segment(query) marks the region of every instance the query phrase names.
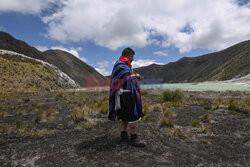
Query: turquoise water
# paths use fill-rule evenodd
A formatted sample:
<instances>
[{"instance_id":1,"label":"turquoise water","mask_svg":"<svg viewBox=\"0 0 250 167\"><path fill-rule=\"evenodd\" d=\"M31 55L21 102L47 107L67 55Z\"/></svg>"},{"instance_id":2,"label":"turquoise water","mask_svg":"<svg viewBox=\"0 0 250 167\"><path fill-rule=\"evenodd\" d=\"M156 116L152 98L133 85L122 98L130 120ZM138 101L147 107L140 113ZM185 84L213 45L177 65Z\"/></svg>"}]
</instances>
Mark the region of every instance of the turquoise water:
<instances>
[{"instance_id":1,"label":"turquoise water","mask_svg":"<svg viewBox=\"0 0 250 167\"><path fill-rule=\"evenodd\" d=\"M218 91L224 91L228 90L237 91L250 91L250 84L242 84L224 83L197 83L199 84L193 83L178 83L174 84L153 84L141 85L141 88L144 89L177 89L186 90L203 91L207 90Z\"/></svg>"}]
</instances>

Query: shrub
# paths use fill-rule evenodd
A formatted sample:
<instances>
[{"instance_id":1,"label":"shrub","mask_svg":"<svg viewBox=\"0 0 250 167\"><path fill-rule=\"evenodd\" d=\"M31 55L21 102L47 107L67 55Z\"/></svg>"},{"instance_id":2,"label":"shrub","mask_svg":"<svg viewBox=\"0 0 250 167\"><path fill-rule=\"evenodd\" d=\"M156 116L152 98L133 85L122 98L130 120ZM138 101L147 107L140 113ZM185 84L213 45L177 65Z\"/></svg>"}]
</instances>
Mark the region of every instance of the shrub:
<instances>
[{"instance_id":1,"label":"shrub","mask_svg":"<svg viewBox=\"0 0 250 167\"><path fill-rule=\"evenodd\" d=\"M12 127L7 126L3 125L5 126L2 126L1 130L0 128L0 133L3 133L4 134L8 133L11 128Z\"/></svg>"},{"instance_id":2,"label":"shrub","mask_svg":"<svg viewBox=\"0 0 250 167\"><path fill-rule=\"evenodd\" d=\"M173 91L172 91L166 90L168 91L164 91L162 94L162 96L164 101L177 103L182 101L183 96L181 92L179 90Z\"/></svg>"},{"instance_id":3,"label":"shrub","mask_svg":"<svg viewBox=\"0 0 250 167\"><path fill-rule=\"evenodd\" d=\"M177 137L182 137L180 138L186 137L186 133L180 129L176 129L175 131L174 129L173 135Z\"/></svg>"},{"instance_id":4,"label":"shrub","mask_svg":"<svg viewBox=\"0 0 250 167\"><path fill-rule=\"evenodd\" d=\"M25 97L24 99L23 97L23 101L26 103L30 101L29 97Z\"/></svg>"},{"instance_id":5,"label":"shrub","mask_svg":"<svg viewBox=\"0 0 250 167\"><path fill-rule=\"evenodd\" d=\"M41 129L37 130L33 130L29 132L26 133L26 136L28 136L32 138L38 138L46 136L52 136L56 135L58 131L56 130L44 129Z\"/></svg>"},{"instance_id":6,"label":"shrub","mask_svg":"<svg viewBox=\"0 0 250 167\"><path fill-rule=\"evenodd\" d=\"M250 99L246 99L245 102L245 103L249 108L250 106Z\"/></svg>"},{"instance_id":7,"label":"shrub","mask_svg":"<svg viewBox=\"0 0 250 167\"><path fill-rule=\"evenodd\" d=\"M57 92L55 96L56 97L56 101L57 101L62 98L63 98L63 93L61 92Z\"/></svg>"},{"instance_id":8,"label":"shrub","mask_svg":"<svg viewBox=\"0 0 250 167\"><path fill-rule=\"evenodd\" d=\"M6 114L7 116L7 112L5 112L1 111L0 114L0 118L3 118Z\"/></svg>"},{"instance_id":9,"label":"shrub","mask_svg":"<svg viewBox=\"0 0 250 167\"><path fill-rule=\"evenodd\" d=\"M46 118L49 118L50 116L58 111L57 108L54 108L52 107L48 109L45 114Z\"/></svg>"},{"instance_id":10,"label":"shrub","mask_svg":"<svg viewBox=\"0 0 250 167\"><path fill-rule=\"evenodd\" d=\"M147 95L148 93L149 92L145 90L141 90L141 95Z\"/></svg>"},{"instance_id":11,"label":"shrub","mask_svg":"<svg viewBox=\"0 0 250 167\"><path fill-rule=\"evenodd\" d=\"M249 99L245 100L238 99L237 101L234 99L230 99L230 101L228 103L228 109L231 110L238 112L241 112L246 114L250 112L250 101Z\"/></svg>"},{"instance_id":12,"label":"shrub","mask_svg":"<svg viewBox=\"0 0 250 167\"><path fill-rule=\"evenodd\" d=\"M164 117L168 118L174 116L174 113L171 109L167 108L166 108L163 114L164 114Z\"/></svg>"},{"instance_id":13,"label":"shrub","mask_svg":"<svg viewBox=\"0 0 250 167\"><path fill-rule=\"evenodd\" d=\"M230 99L230 101L228 103L228 109L231 110L237 110L237 105L235 99Z\"/></svg>"},{"instance_id":14,"label":"shrub","mask_svg":"<svg viewBox=\"0 0 250 167\"><path fill-rule=\"evenodd\" d=\"M109 109L109 105L106 103L102 103L98 110L99 110L99 112L106 114L108 113Z\"/></svg>"},{"instance_id":15,"label":"shrub","mask_svg":"<svg viewBox=\"0 0 250 167\"><path fill-rule=\"evenodd\" d=\"M155 104L153 107L153 111L162 111L161 105L159 104Z\"/></svg>"},{"instance_id":16,"label":"shrub","mask_svg":"<svg viewBox=\"0 0 250 167\"><path fill-rule=\"evenodd\" d=\"M212 105L208 104L204 106L204 109L207 110L212 110Z\"/></svg>"},{"instance_id":17,"label":"shrub","mask_svg":"<svg viewBox=\"0 0 250 167\"><path fill-rule=\"evenodd\" d=\"M76 124L82 121L84 121L85 117L84 111L83 108L74 108L70 115L72 120L73 120Z\"/></svg>"},{"instance_id":18,"label":"shrub","mask_svg":"<svg viewBox=\"0 0 250 167\"><path fill-rule=\"evenodd\" d=\"M234 111L230 111L229 114L231 115L235 115L239 116L241 114L239 113Z\"/></svg>"},{"instance_id":19,"label":"shrub","mask_svg":"<svg viewBox=\"0 0 250 167\"><path fill-rule=\"evenodd\" d=\"M21 110L16 111L16 115L23 115L25 113L24 109L19 109Z\"/></svg>"},{"instance_id":20,"label":"shrub","mask_svg":"<svg viewBox=\"0 0 250 167\"><path fill-rule=\"evenodd\" d=\"M202 140L201 138L201 142L207 144L208 144L208 140L207 140L203 138Z\"/></svg>"},{"instance_id":21,"label":"shrub","mask_svg":"<svg viewBox=\"0 0 250 167\"><path fill-rule=\"evenodd\" d=\"M149 120L152 121L152 117L149 115L145 115L144 118L144 120L149 121Z\"/></svg>"},{"instance_id":22,"label":"shrub","mask_svg":"<svg viewBox=\"0 0 250 167\"><path fill-rule=\"evenodd\" d=\"M20 128L22 123L22 119L21 118L17 118L19 119L16 119L16 128L20 129L18 128Z\"/></svg>"},{"instance_id":23,"label":"shrub","mask_svg":"<svg viewBox=\"0 0 250 167\"><path fill-rule=\"evenodd\" d=\"M103 105L103 101L102 100L98 100L96 104L97 104L97 108L101 107Z\"/></svg>"},{"instance_id":24,"label":"shrub","mask_svg":"<svg viewBox=\"0 0 250 167\"><path fill-rule=\"evenodd\" d=\"M87 125L88 128L90 128L94 127L95 124L92 122L88 122Z\"/></svg>"},{"instance_id":25,"label":"shrub","mask_svg":"<svg viewBox=\"0 0 250 167\"><path fill-rule=\"evenodd\" d=\"M204 109L208 110L212 110L212 103L213 105L212 100L208 99L206 99L202 102L205 104Z\"/></svg>"},{"instance_id":26,"label":"shrub","mask_svg":"<svg viewBox=\"0 0 250 167\"><path fill-rule=\"evenodd\" d=\"M144 103L143 106L143 114L145 114L146 115L149 111L149 103Z\"/></svg>"},{"instance_id":27,"label":"shrub","mask_svg":"<svg viewBox=\"0 0 250 167\"><path fill-rule=\"evenodd\" d=\"M37 111L35 115L34 121L37 123L38 123L42 120L43 116L43 111L41 109Z\"/></svg>"},{"instance_id":28,"label":"shrub","mask_svg":"<svg viewBox=\"0 0 250 167\"><path fill-rule=\"evenodd\" d=\"M220 106L221 105L223 104L223 100L221 99L215 99L213 103L214 103L215 108L213 109L218 109Z\"/></svg>"},{"instance_id":29,"label":"shrub","mask_svg":"<svg viewBox=\"0 0 250 167\"><path fill-rule=\"evenodd\" d=\"M203 125L199 128L198 133L207 133L209 130L210 126L203 126Z\"/></svg>"},{"instance_id":30,"label":"shrub","mask_svg":"<svg viewBox=\"0 0 250 167\"><path fill-rule=\"evenodd\" d=\"M199 127L200 125L200 121L196 120L192 121L192 126L195 127Z\"/></svg>"},{"instance_id":31,"label":"shrub","mask_svg":"<svg viewBox=\"0 0 250 167\"><path fill-rule=\"evenodd\" d=\"M174 121L168 118L167 118L163 115L160 120L160 126L162 127L167 126L165 127L170 127L170 128L174 127Z\"/></svg>"},{"instance_id":32,"label":"shrub","mask_svg":"<svg viewBox=\"0 0 250 167\"><path fill-rule=\"evenodd\" d=\"M205 114L201 116L200 119L202 122L209 122L211 118L211 115L209 114Z\"/></svg>"}]
</instances>

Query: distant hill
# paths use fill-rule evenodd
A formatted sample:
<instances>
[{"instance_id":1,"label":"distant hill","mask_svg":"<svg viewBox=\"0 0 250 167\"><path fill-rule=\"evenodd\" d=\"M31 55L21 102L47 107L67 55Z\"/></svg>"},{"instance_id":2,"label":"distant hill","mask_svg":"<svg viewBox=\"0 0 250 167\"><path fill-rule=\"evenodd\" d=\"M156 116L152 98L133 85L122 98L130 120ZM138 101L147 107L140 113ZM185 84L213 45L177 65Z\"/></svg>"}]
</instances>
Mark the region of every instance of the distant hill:
<instances>
[{"instance_id":1,"label":"distant hill","mask_svg":"<svg viewBox=\"0 0 250 167\"><path fill-rule=\"evenodd\" d=\"M177 61L178 62L174 62L164 65L158 65L154 64L144 67L134 69L134 71L141 74L144 78L149 79L162 78L164 83L172 83L193 82L197 82L217 80L228 80L243 74L247 75L250 71L250 40L240 43L221 51L200 56L196 57L184 57Z\"/></svg>"},{"instance_id":2,"label":"distant hill","mask_svg":"<svg viewBox=\"0 0 250 167\"><path fill-rule=\"evenodd\" d=\"M42 60L49 63L54 65L57 67L75 81L81 86L85 87L87 83L86 78L89 77L95 77L98 79L103 79L106 78L99 73L92 67L82 61L71 54L67 52L59 50L50 50L43 52L41 52L35 48L30 46L26 43L20 40L18 40L11 36L10 34L3 32L0 31L0 49L8 50L23 54L30 57Z\"/></svg>"},{"instance_id":3,"label":"distant hill","mask_svg":"<svg viewBox=\"0 0 250 167\"><path fill-rule=\"evenodd\" d=\"M43 52L46 57L46 61L52 64L52 63L60 69L65 73L69 75L75 81L80 85L82 86L86 86L87 84L86 77L95 77L98 79L104 79L104 76L103 76L99 73L92 67L80 60L71 54L67 52L59 50L50 50Z\"/></svg>"},{"instance_id":4,"label":"distant hill","mask_svg":"<svg viewBox=\"0 0 250 167\"><path fill-rule=\"evenodd\" d=\"M43 91L47 91L60 89L80 87L75 82L64 73L60 71L57 67L37 59L31 58L27 56L10 51L0 50L0 90L3 94L3 92L26 92Z\"/></svg>"}]
</instances>

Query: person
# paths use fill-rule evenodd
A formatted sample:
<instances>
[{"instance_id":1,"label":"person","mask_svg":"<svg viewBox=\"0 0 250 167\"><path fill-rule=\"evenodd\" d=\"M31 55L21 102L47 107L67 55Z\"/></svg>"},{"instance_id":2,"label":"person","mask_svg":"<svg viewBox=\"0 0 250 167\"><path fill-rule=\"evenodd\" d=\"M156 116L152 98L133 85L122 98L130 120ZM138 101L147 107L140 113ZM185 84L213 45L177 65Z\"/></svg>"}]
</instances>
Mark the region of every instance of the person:
<instances>
[{"instance_id":1,"label":"person","mask_svg":"<svg viewBox=\"0 0 250 167\"><path fill-rule=\"evenodd\" d=\"M111 78L109 98L109 111L108 116L109 120L115 121L117 117L117 120L122 120L121 127L121 131L120 142L129 144L133 146L139 147L143 147L146 145L144 141L141 141L139 137L136 133L136 122L140 120L143 116L142 109L142 104L140 91L140 87L137 80L143 78L138 74L134 74L131 64L133 60L135 53L131 48L125 48L122 52L122 54L119 59L115 63L112 71ZM128 124L130 128L130 140L127 132L127 128Z\"/></svg>"}]
</instances>

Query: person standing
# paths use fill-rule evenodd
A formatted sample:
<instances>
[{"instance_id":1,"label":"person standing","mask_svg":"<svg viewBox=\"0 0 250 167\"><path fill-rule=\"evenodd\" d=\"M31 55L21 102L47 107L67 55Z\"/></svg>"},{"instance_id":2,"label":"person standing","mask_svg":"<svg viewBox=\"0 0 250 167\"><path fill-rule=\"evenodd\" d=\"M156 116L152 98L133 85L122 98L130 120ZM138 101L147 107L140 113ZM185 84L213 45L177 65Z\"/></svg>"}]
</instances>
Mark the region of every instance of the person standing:
<instances>
[{"instance_id":1,"label":"person standing","mask_svg":"<svg viewBox=\"0 0 250 167\"><path fill-rule=\"evenodd\" d=\"M135 53L131 48L125 48L122 52L122 54L119 59L115 63L112 71L111 78L109 100L109 108L108 119L114 121L117 119L122 120L121 125L121 130L120 143L127 143L133 146L139 147L143 147L147 144L140 140L139 136L136 133L136 122L140 120L143 116L142 109L142 104L140 91L140 87L137 80L143 78L138 74L134 74L131 64L133 60ZM127 132L127 128L128 124L130 128L130 140Z\"/></svg>"}]
</instances>

